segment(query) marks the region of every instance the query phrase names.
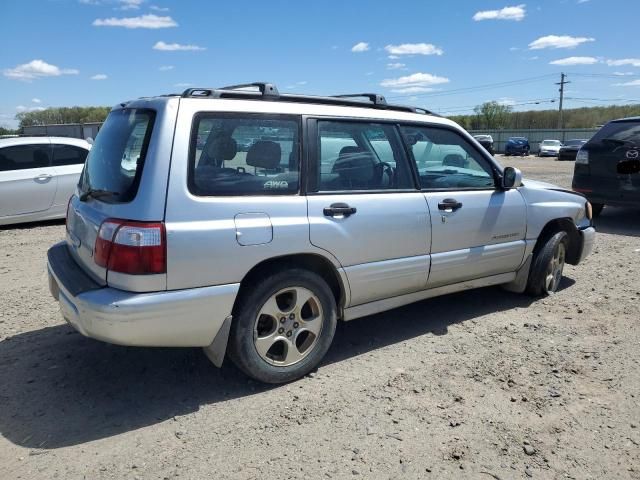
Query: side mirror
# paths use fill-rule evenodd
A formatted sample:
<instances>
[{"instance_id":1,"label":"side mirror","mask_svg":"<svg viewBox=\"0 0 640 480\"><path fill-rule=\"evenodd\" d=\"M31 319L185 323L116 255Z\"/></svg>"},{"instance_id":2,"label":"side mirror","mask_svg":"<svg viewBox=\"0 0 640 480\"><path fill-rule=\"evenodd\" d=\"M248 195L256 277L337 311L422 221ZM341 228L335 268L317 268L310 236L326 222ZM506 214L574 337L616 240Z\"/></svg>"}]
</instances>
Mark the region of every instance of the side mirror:
<instances>
[{"instance_id":1,"label":"side mirror","mask_svg":"<svg viewBox=\"0 0 640 480\"><path fill-rule=\"evenodd\" d=\"M506 167L503 172L502 183L502 188L506 190L508 189L520 187L522 184L522 174L520 170L516 168L512 167Z\"/></svg>"}]
</instances>

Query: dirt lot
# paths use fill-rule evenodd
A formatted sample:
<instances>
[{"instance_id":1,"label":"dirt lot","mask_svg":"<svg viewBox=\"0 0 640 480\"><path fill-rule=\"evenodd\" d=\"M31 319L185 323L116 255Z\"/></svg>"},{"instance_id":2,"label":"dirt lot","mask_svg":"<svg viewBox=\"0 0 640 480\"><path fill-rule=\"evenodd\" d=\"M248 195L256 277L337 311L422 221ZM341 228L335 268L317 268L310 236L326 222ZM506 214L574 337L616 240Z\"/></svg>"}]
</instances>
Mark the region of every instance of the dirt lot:
<instances>
[{"instance_id":1,"label":"dirt lot","mask_svg":"<svg viewBox=\"0 0 640 480\"><path fill-rule=\"evenodd\" d=\"M259 479L310 478L445 478L640 479L640 211L607 208L598 222L599 234L595 253L578 267L568 267L561 291L552 297L537 300L491 288L426 301L372 317L341 324L327 359L316 373L290 385L269 387L248 380L227 362L221 370L211 366L199 349L150 349L118 347L86 339L64 324L47 289L44 258L47 247L64 236L62 223L21 226L0 231L0 479L205 478ZM499 157L507 163L521 167L527 176L569 186L573 162Z\"/></svg>"}]
</instances>

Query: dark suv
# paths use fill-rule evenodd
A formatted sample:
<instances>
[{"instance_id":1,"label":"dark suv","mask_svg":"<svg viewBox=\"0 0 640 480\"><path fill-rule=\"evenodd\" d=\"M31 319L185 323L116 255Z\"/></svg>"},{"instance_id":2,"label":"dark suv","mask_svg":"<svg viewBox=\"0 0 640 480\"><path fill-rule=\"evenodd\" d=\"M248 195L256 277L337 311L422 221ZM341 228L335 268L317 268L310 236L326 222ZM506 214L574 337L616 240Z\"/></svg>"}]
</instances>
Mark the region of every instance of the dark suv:
<instances>
[{"instance_id":1,"label":"dark suv","mask_svg":"<svg viewBox=\"0 0 640 480\"><path fill-rule=\"evenodd\" d=\"M529 155L530 147L528 139L524 137L510 137L507 141L505 147L505 155L520 155L524 156Z\"/></svg>"},{"instance_id":2,"label":"dark suv","mask_svg":"<svg viewBox=\"0 0 640 480\"><path fill-rule=\"evenodd\" d=\"M626 206L640 206L640 116L612 121L603 126L579 151L576 158L572 187L576 191L584 194L592 204L594 216L599 214L605 205Z\"/></svg>"}]
</instances>

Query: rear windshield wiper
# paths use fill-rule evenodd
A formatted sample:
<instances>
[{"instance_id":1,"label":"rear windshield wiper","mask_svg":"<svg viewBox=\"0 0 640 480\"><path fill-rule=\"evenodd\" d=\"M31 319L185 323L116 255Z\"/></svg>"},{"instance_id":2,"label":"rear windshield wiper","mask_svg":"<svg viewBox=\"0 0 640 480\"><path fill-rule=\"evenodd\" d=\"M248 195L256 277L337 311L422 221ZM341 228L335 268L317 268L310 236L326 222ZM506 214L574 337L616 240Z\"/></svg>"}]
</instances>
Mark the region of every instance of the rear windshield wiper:
<instances>
[{"instance_id":1,"label":"rear windshield wiper","mask_svg":"<svg viewBox=\"0 0 640 480\"><path fill-rule=\"evenodd\" d=\"M608 143L613 144L618 146L622 146L627 145L634 146L638 145L632 140L627 140L611 138L605 138L600 141L603 143Z\"/></svg>"},{"instance_id":2,"label":"rear windshield wiper","mask_svg":"<svg viewBox=\"0 0 640 480\"><path fill-rule=\"evenodd\" d=\"M107 190L101 189L93 189L89 188L80 195L79 200L84 202L90 197L97 199L104 197L118 196L120 192L115 192Z\"/></svg>"}]
</instances>

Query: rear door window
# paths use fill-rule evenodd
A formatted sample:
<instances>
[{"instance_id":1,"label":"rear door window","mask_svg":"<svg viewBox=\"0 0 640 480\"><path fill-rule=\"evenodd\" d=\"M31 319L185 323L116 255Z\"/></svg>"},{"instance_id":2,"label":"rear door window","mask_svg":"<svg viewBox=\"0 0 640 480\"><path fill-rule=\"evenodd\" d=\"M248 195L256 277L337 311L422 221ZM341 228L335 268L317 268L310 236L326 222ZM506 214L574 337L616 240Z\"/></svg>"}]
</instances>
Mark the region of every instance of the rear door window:
<instances>
[{"instance_id":1,"label":"rear door window","mask_svg":"<svg viewBox=\"0 0 640 480\"><path fill-rule=\"evenodd\" d=\"M621 146L640 147L640 122L632 121L622 121L620 122L610 122L599 130L589 142L591 144L596 144L614 149Z\"/></svg>"},{"instance_id":2,"label":"rear door window","mask_svg":"<svg viewBox=\"0 0 640 480\"><path fill-rule=\"evenodd\" d=\"M197 115L194 121L191 139L188 182L190 191L196 195L206 196L227 195L277 195L297 193L299 189L300 161L300 119L296 117L271 115L231 114L206 113Z\"/></svg>"},{"instance_id":3,"label":"rear door window","mask_svg":"<svg viewBox=\"0 0 640 480\"><path fill-rule=\"evenodd\" d=\"M41 168L50 166L50 144L34 144L32 145L24 145L5 147L0 149L0 171L4 171L19 170Z\"/></svg>"},{"instance_id":4,"label":"rear door window","mask_svg":"<svg viewBox=\"0 0 640 480\"><path fill-rule=\"evenodd\" d=\"M69 145L63 145L53 144L53 166L80 165L84 163L88 154L88 150L77 146Z\"/></svg>"},{"instance_id":5,"label":"rear door window","mask_svg":"<svg viewBox=\"0 0 640 480\"><path fill-rule=\"evenodd\" d=\"M81 190L86 191L90 189L109 191L111 195L100 196L100 200L109 203L122 203L131 201L136 195L142 172L155 117L155 112L150 110L132 109L120 109L111 112L100 130L88 156L81 182Z\"/></svg>"}]
</instances>

